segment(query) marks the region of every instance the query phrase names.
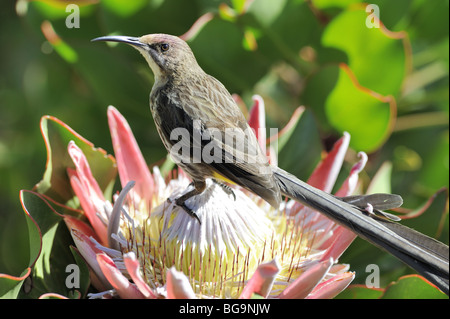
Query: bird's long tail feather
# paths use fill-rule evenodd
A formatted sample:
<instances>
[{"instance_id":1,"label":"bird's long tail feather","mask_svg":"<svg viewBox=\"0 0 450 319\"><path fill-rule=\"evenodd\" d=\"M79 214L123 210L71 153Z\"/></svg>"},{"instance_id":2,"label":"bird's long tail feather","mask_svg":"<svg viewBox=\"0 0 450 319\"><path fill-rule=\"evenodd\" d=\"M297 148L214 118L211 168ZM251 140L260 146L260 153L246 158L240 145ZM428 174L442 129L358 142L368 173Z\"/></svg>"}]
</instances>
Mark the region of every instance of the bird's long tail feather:
<instances>
[{"instance_id":1,"label":"bird's long tail feather","mask_svg":"<svg viewBox=\"0 0 450 319\"><path fill-rule=\"evenodd\" d=\"M355 196L339 198L317 189L309 185L281 169L273 167L274 174L282 194L316 210L324 214L331 219L344 226L371 243L387 251L405 263L438 287L445 293L449 295L449 247L442 243L421 233L395 222L383 214L379 218L376 214L365 212L365 205L370 204L376 210L395 208L403 203L399 195L380 194L364 196Z\"/></svg>"}]
</instances>

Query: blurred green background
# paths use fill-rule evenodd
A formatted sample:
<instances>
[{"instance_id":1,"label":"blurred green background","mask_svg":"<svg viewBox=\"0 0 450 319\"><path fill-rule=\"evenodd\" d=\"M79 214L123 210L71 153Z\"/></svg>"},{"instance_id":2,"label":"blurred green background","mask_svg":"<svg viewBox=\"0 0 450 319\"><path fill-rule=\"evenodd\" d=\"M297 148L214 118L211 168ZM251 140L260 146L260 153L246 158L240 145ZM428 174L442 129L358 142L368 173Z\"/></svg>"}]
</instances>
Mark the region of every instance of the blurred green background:
<instances>
[{"instance_id":1,"label":"blurred green background","mask_svg":"<svg viewBox=\"0 0 450 319\"><path fill-rule=\"evenodd\" d=\"M110 47L104 43L90 43L91 38L111 34L138 36L149 33L184 34L191 29L188 40L201 66L225 84L231 93L239 94L249 107L253 94L260 94L266 102L267 127L283 128L298 105L305 105L308 109L296 134L279 153L279 165L303 179L307 178L325 150L346 130L352 134L352 149L339 180L343 180L356 159L356 151L367 151L369 162L362 176L364 189L379 170L377 189L402 194L407 208L418 208L449 182L448 92L449 42L449 1L402 0L370 2L378 5L382 23L378 28L366 11L366 4L349 0L257 0L251 1L177 0L19 1L0 2L0 273L20 274L27 263L28 240L19 195L19 189L31 189L41 179L45 168L46 153L39 127L40 116L53 114L97 146L113 153L105 114L107 106L114 105L128 119L148 164L160 161L167 155L157 134L148 107L148 95L154 78L145 62L136 51L125 45ZM377 262L383 270L383 285L410 271L394 258L358 239L342 257L358 273L354 283L364 283L366 265ZM448 243L448 215L447 194L445 190L438 193L434 202L425 214L413 220L406 220L406 224ZM79 28L68 28L66 22L73 23L73 11L65 11L69 3L78 3L80 10ZM12 252L17 252L17 258L3 258Z\"/></svg>"}]
</instances>

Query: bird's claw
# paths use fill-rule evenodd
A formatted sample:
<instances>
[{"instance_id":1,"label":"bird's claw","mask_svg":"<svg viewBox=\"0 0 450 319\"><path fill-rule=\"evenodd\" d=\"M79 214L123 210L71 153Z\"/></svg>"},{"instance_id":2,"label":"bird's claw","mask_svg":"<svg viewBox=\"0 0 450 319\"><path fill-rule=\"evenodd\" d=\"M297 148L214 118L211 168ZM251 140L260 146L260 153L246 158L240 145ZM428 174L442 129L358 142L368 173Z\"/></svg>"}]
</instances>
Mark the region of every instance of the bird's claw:
<instances>
[{"instance_id":1,"label":"bird's claw","mask_svg":"<svg viewBox=\"0 0 450 319\"><path fill-rule=\"evenodd\" d=\"M177 200L172 200L169 196L167 199L167 202L171 204L175 201L175 205L181 207L186 213L192 217L196 218L200 225L201 223L201 221L197 214L191 209L183 202L181 202Z\"/></svg>"},{"instance_id":2,"label":"bird's claw","mask_svg":"<svg viewBox=\"0 0 450 319\"><path fill-rule=\"evenodd\" d=\"M223 183L216 181L218 180L213 180L215 184L216 184L222 188L224 192L228 195L232 195L234 199L235 202L236 200L236 196L232 188L229 186Z\"/></svg>"}]
</instances>

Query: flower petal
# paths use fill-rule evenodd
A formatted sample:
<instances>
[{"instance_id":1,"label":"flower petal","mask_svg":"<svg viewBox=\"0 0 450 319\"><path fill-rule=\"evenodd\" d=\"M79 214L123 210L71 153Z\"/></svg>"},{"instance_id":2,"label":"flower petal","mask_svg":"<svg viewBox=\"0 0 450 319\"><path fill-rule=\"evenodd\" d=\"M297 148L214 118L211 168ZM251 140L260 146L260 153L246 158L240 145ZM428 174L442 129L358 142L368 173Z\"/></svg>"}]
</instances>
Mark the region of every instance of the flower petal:
<instances>
[{"instance_id":1,"label":"flower petal","mask_svg":"<svg viewBox=\"0 0 450 319\"><path fill-rule=\"evenodd\" d=\"M327 250L321 259L322 261L331 258L334 260L338 260L338 259L349 246L353 241L356 237L356 234L344 227L339 225L337 225L333 235L330 239L332 239L332 243L330 243Z\"/></svg>"},{"instance_id":2,"label":"flower petal","mask_svg":"<svg viewBox=\"0 0 450 319\"><path fill-rule=\"evenodd\" d=\"M334 235L325 243L324 243L323 247L328 247L326 253L323 255L322 260L330 258L337 260L353 241L356 237L355 233L340 225L336 225L336 229L334 231ZM354 191L357 185L358 181L358 174L362 171L365 166L367 162L367 155L363 152L361 152L357 155L360 157L360 161L353 166L350 173L348 178L344 182L340 189L336 193L337 196L347 196L351 195Z\"/></svg>"},{"instance_id":3,"label":"flower petal","mask_svg":"<svg viewBox=\"0 0 450 319\"><path fill-rule=\"evenodd\" d=\"M337 275L330 279L318 285L305 299L332 299L342 291L352 282L355 277L355 273L351 272L347 272L342 274Z\"/></svg>"},{"instance_id":4,"label":"flower petal","mask_svg":"<svg viewBox=\"0 0 450 319\"><path fill-rule=\"evenodd\" d=\"M261 148L265 154L266 145L265 116L265 106L264 101L261 96L255 94L252 98L254 102L254 104L250 111L248 122L250 126L254 131Z\"/></svg>"},{"instance_id":5,"label":"flower petal","mask_svg":"<svg viewBox=\"0 0 450 319\"><path fill-rule=\"evenodd\" d=\"M107 244L107 228L98 217L96 214L97 210L94 204L94 202L90 196L92 193L89 192L89 188L86 189L78 177L76 171L69 169L68 170L71 185L73 190L77 196L84 211L97 236L102 244Z\"/></svg>"},{"instance_id":6,"label":"flower petal","mask_svg":"<svg viewBox=\"0 0 450 319\"><path fill-rule=\"evenodd\" d=\"M269 262L260 264L253 275L245 286L243 291L239 298L242 299L249 299L255 293L265 298L268 296L272 288L275 278L281 269L278 261L275 259Z\"/></svg>"},{"instance_id":7,"label":"flower petal","mask_svg":"<svg viewBox=\"0 0 450 319\"><path fill-rule=\"evenodd\" d=\"M368 156L363 152L359 152L357 156L361 159L355 164L354 164L347 179L344 182L340 188L336 193L335 195L338 196L342 197L352 195L355 190L358 182L358 178L359 174L364 168L367 162L368 158Z\"/></svg>"},{"instance_id":8,"label":"flower petal","mask_svg":"<svg viewBox=\"0 0 450 319\"><path fill-rule=\"evenodd\" d=\"M313 290L324 277L328 271L331 267L333 263L332 259L326 260L328 261L319 262L315 264L309 268L303 273L290 285L279 295L279 298L284 299L302 299L307 297L309 293Z\"/></svg>"},{"instance_id":9,"label":"flower petal","mask_svg":"<svg viewBox=\"0 0 450 319\"><path fill-rule=\"evenodd\" d=\"M68 152L75 165L76 170L68 168L67 170L72 188L79 199L86 216L103 244L107 243L106 227L97 215L97 213L101 213L103 210L105 199L101 190L98 184L93 176L86 158L81 149L71 140L68 145Z\"/></svg>"},{"instance_id":10,"label":"flower petal","mask_svg":"<svg viewBox=\"0 0 450 319\"><path fill-rule=\"evenodd\" d=\"M64 215L63 217L68 229L70 230L74 229L88 237L92 237L96 238L97 234L95 232L89 225L82 221L72 216L68 215Z\"/></svg>"},{"instance_id":11,"label":"flower petal","mask_svg":"<svg viewBox=\"0 0 450 319\"><path fill-rule=\"evenodd\" d=\"M126 268L131 278L136 285L140 292L147 298L151 298L155 299L156 296L148 285L143 279L140 272L140 265L138 260L137 260L134 252L130 252L123 255Z\"/></svg>"},{"instance_id":12,"label":"flower petal","mask_svg":"<svg viewBox=\"0 0 450 319\"><path fill-rule=\"evenodd\" d=\"M134 136L126 120L113 106L108 106L108 121L110 129L114 151L117 162L119 174L122 186L123 188L130 181L132 180L136 182L135 191L138 196L150 205L153 196L154 182L147 165L141 152Z\"/></svg>"},{"instance_id":13,"label":"flower petal","mask_svg":"<svg viewBox=\"0 0 450 319\"><path fill-rule=\"evenodd\" d=\"M344 135L334 144L333 148L317 166L308 180L307 183L326 192L331 192L343 162L347 150L349 145L350 137L348 133L344 132ZM296 201L291 211L293 215L294 215L301 211L306 206ZM317 219L327 219L324 215L320 214Z\"/></svg>"},{"instance_id":14,"label":"flower petal","mask_svg":"<svg viewBox=\"0 0 450 319\"><path fill-rule=\"evenodd\" d=\"M144 296L135 285L132 284L121 272L116 266L111 258L105 254L97 254L97 261L103 273L109 282L114 288L122 299L140 299L144 298Z\"/></svg>"},{"instance_id":15,"label":"flower petal","mask_svg":"<svg viewBox=\"0 0 450 319\"><path fill-rule=\"evenodd\" d=\"M295 128L305 110L305 106L299 106L294 112L286 125L276 134L272 136L270 136L270 143L283 137L283 135L287 135L289 136Z\"/></svg>"},{"instance_id":16,"label":"flower petal","mask_svg":"<svg viewBox=\"0 0 450 319\"><path fill-rule=\"evenodd\" d=\"M183 273L178 271L173 267L167 271L167 281L166 285L167 291L167 299L195 299L196 297L194 292L187 278Z\"/></svg>"},{"instance_id":17,"label":"flower petal","mask_svg":"<svg viewBox=\"0 0 450 319\"><path fill-rule=\"evenodd\" d=\"M346 132L344 132L344 135L334 144L333 148L321 162L316 168L310 177L307 182L309 184L326 192L331 192L334 185L337 177L342 166L343 161L350 142L350 135Z\"/></svg>"},{"instance_id":18,"label":"flower petal","mask_svg":"<svg viewBox=\"0 0 450 319\"><path fill-rule=\"evenodd\" d=\"M103 200L104 202L104 197L102 192L97 182L93 176L88 162L85 155L80 148L76 145L74 141L70 141L68 145L68 152L72 160L76 167L78 176L85 186L89 187L89 193L95 193L95 196Z\"/></svg>"},{"instance_id":19,"label":"flower petal","mask_svg":"<svg viewBox=\"0 0 450 319\"><path fill-rule=\"evenodd\" d=\"M109 282L104 275L98 263L97 259L97 255L103 253L95 245L90 239L90 238L76 228L75 224L66 221L67 225L71 231L71 234L76 246L80 253L87 263L92 270L91 277L92 279L92 275L96 275L96 280L93 280L93 284L99 291L111 289L112 287Z\"/></svg>"}]
</instances>

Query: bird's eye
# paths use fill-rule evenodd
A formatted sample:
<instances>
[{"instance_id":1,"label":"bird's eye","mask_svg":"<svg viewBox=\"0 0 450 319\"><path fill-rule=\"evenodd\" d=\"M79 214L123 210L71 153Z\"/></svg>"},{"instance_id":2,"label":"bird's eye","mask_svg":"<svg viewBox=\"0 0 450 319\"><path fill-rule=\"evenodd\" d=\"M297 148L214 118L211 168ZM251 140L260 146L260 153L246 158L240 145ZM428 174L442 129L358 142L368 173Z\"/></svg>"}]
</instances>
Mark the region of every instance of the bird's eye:
<instances>
[{"instance_id":1,"label":"bird's eye","mask_svg":"<svg viewBox=\"0 0 450 319\"><path fill-rule=\"evenodd\" d=\"M160 45L161 51L162 51L164 52L169 50L169 44L165 43L163 43Z\"/></svg>"}]
</instances>

